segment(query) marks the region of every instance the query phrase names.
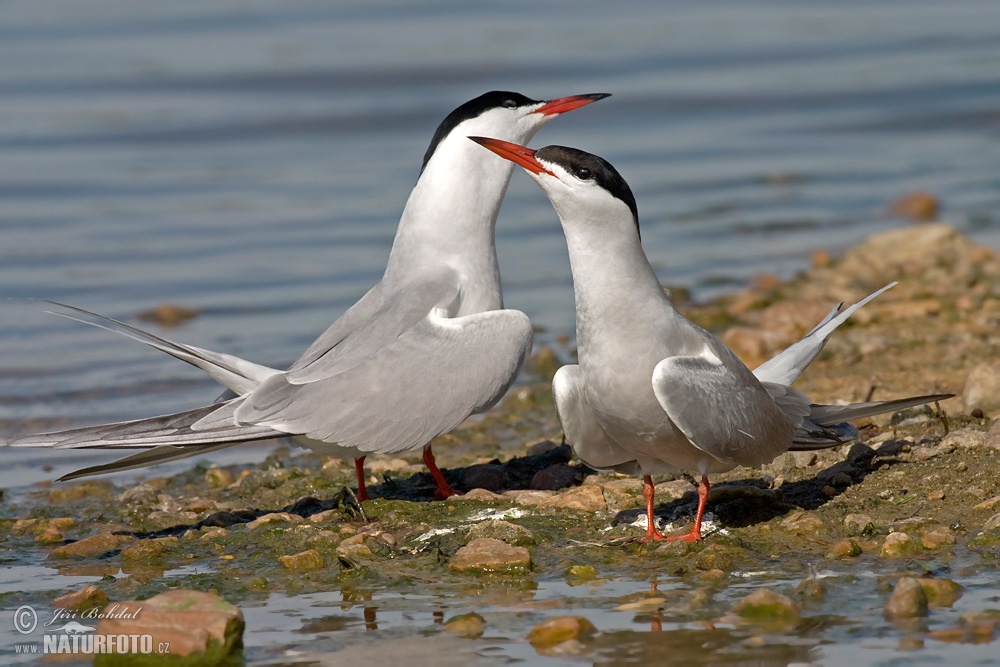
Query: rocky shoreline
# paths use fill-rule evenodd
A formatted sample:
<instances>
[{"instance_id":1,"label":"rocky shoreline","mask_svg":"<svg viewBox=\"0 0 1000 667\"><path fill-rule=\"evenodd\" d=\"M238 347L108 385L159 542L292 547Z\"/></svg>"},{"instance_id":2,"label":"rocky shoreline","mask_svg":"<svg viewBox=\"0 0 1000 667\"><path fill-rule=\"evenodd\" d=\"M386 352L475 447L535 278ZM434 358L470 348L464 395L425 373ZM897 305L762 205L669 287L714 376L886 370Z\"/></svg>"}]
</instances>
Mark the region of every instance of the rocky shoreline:
<instances>
[{"instance_id":1,"label":"rocky shoreline","mask_svg":"<svg viewBox=\"0 0 1000 667\"><path fill-rule=\"evenodd\" d=\"M637 478L595 473L574 459L561 440L546 382L522 386L487 416L434 443L449 482L468 493L444 502L431 502L434 486L416 458L370 459L373 501L359 505L347 489L354 469L344 462L282 451L255 468L217 467L205 461L174 477L149 476L128 488L105 480L43 485L23 497L4 499L0 535L14 562L42 558L65 574L126 575L101 580L94 594L101 603L147 598L176 587L215 592L236 606L280 591L290 595L329 589L411 590L423 586L459 590L474 586L519 603L532 599L525 578L591 582L621 576L653 579L651 591L620 602L641 612L683 619L763 619L793 633L809 609L824 609L825 586L806 562L854 564L876 572L882 603L876 612L895 623L923 618L960 597L962 572L996 567L1000 539L1000 258L943 224L912 226L875 237L834 259L818 251L811 268L788 282L761 275L750 290L703 305L679 304L689 317L720 335L752 367L806 333L836 302L853 302L891 281L901 283L863 309L833 335L826 349L795 385L818 402L874 400L937 392L955 392L953 400L861 422L863 441L832 450L784 454L762 470L738 469L715 478L708 506L712 517L702 544L642 545L641 483ZM696 500L690 478L659 479L657 519L676 531L691 520ZM722 594L737 572L775 567L801 582L776 592L764 587L734 605ZM562 619L525 636L542 653L572 641L579 648L596 641L594 626ZM1000 610L985 607L950 629L959 642L992 641ZM553 369L569 351L545 349L535 354L535 370ZM460 615L451 630L464 637L482 634L482 620ZM657 576L684 581L684 593L657 594ZM165 571L192 564L210 564L210 573L164 577ZM39 602L31 593L2 595L6 607Z\"/></svg>"}]
</instances>

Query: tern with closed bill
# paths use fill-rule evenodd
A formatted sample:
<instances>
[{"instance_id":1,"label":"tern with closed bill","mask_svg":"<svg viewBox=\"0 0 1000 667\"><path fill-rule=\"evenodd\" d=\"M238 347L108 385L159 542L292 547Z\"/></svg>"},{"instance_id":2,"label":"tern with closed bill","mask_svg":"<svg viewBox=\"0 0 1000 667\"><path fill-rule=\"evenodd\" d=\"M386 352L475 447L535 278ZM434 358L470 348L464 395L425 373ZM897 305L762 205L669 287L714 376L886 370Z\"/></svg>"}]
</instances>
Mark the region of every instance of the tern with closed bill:
<instances>
[{"instance_id":1,"label":"tern with closed bill","mask_svg":"<svg viewBox=\"0 0 1000 667\"><path fill-rule=\"evenodd\" d=\"M526 142L550 119L608 96L594 93L539 102L514 92L493 91L459 106L441 122L424 156L422 169L403 211L384 274L380 281L326 330L288 370L281 371L229 355L171 341L111 319L64 305L62 314L130 337L200 368L231 391L229 397L208 406L164 416L35 435L0 438L0 445L15 447L84 448L152 448L109 463L70 473L65 479L134 468L197 455L239 443L286 436L322 454L355 459L359 499L368 498L362 466L367 454L396 454L420 449L442 498L455 493L437 467L430 445L431 439L456 427L461 421L494 405L512 384L531 348L532 328L524 313L504 309L495 244L495 222L514 167L467 141L468 134L495 133L512 141Z\"/></svg>"},{"instance_id":2,"label":"tern with closed bill","mask_svg":"<svg viewBox=\"0 0 1000 667\"><path fill-rule=\"evenodd\" d=\"M555 145L535 150L494 138L469 137L490 150L522 167L546 194L557 212L567 241L575 294L578 364L561 367L552 381L558 415L567 439L581 460L594 468L642 475L648 527L642 541L698 540L710 486L708 476L742 466L762 466L788 450L833 447L855 439L858 431L847 421L949 398L949 393L847 405L817 405L790 385L821 350L828 336L855 311L893 285L888 285L841 312L839 305L806 336L752 372L721 341L682 316L671 303L641 247L636 200L621 174L603 158L575 149ZM652 475L689 470L700 475L697 512L692 530L685 535L665 537L655 527Z\"/></svg>"}]
</instances>

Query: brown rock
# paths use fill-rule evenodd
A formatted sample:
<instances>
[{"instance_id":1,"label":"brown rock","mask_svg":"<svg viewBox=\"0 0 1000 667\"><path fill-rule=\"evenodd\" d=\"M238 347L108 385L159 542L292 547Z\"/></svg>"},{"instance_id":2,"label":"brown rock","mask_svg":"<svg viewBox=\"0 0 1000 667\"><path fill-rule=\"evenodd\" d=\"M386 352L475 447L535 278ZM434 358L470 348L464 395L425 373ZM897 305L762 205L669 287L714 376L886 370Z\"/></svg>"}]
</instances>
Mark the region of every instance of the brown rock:
<instances>
[{"instance_id":1,"label":"brown rock","mask_svg":"<svg viewBox=\"0 0 1000 667\"><path fill-rule=\"evenodd\" d=\"M890 211L895 215L918 221L931 221L937 218L939 211L939 203L936 197L925 191L919 190L900 196L890 204Z\"/></svg>"},{"instance_id":2,"label":"brown rock","mask_svg":"<svg viewBox=\"0 0 1000 667\"><path fill-rule=\"evenodd\" d=\"M169 646L170 655L174 657L198 656L198 665L215 665L241 643L244 626L243 616L240 610L217 596L197 591L185 590L172 590L143 601L115 602L105 608L96 629L97 635L152 635L152 647L155 652L159 646Z\"/></svg>"},{"instance_id":3,"label":"brown rock","mask_svg":"<svg viewBox=\"0 0 1000 667\"><path fill-rule=\"evenodd\" d=\"M732 612L747 620L758 622L775 623L784 626L793 627L798 623L800 616L800 608L795 602L786 596L766 588L761 588L753 592L736 603L732 608Z\"/></svg>"},{"instance_id":4,"label":"brown rock","mask_svg":"<svg viewBox=\"0 0 1000 667\"><path fill-rule=\"evenodd\" d=\"M884 617L888 620L906 619L928 615L928 600L924 589L916 578L904 577L897 582L894 590L884 608Z\"/></svg>"},{"instance_id":5,"label":"brown rock","mask_svg":"<svg viewBox=\"0 0 1000 667\"><path fill-rule=\"evenodd\" d=\"M449 619L443 624L443 628L462 637L474 639L480 637L484 633L485 627L485 621L482 616L475 612L462 614Z\"/></svg>"},{"instance_id":6,"label":"brown rock","mask_svg":"<svg viewBox=\"0 0 1000 667\"><path fill-rule=\"evenodd\" d=\"M300 516L284 512L266 514L252 521L247 524L247 530L253 530L260 527L283 523L294 524L304 523L304 519Z\"/></svg>"},{"instance_id":7,"label":"brown rock","mask_svg":"<svg viewBox=\"0 0 1000 667\"><path fill-rule=\"evenodd\" d=\"M119 550L136 540L131 535L116 535L109 532L104 532L53 549L49 555L53 558L84 557L96 556Z\"/></svg>"},{"instance_id":8,"label":"brown rock","mask_svg":"<svg viewBox=\"0 0 1000 667\"><path fill-rule=\"evenodd\" d=\"M925 548L931 550L936 550L946 546L956 545L957 539L955 532L946 526L937 524L926 526L921 529L920 544Z\"/></svg>"},{"instance_id":9,"label":"brown rock","mask_svg":"<svg viewBox=\"0 0 1000 667\"><path fill-rule=\"evenodd\" d=\"M126 559L139 560L143 561L152 560L162 557L164 553L180 544L180 539L176 537L162 537L164 538L146 539L139 540L125 547L121 552L121 558Z\"/></svg>"},{"instance_id":10,"label":"brown rock","mask_svg":"<svg viewBox=\"0 0 1000 667\"><path fill-rule=\"evenodd\" d=\"M862 550L855 540L851 539L845 539L833 545L826 553L825 556L828 559L837 559L852 558L861 555Z\"/></svg>"},{"instance_id":11,"label":"brown rock","mask_svg":"<svg viewBox=\"0 0 1000 667\"><path fill-rule=\"evenodd\" d=\"M484 488L473 488L461 495L455 495L448 499L451 501L472 500L486 502L492 502L503 499L503 495L488 490Z\"/></svg>"},{"instance_id":12,"label":"brown rock","mask_svg":"<svg viewBox=\"0 0 1000 667\"><path fill-rule=\"evenodd\" d=\"M212 468L205 472L205 481L209 488L218 489L227 487L235 481L233 474L228 470L221 468Z\"/></svg>"},{"instance_id":13,"label":"brown rock","mask_svg":"<svg viewBox=\"0 0 1000 667\"><path fill-rule=\"evenodd\" d=\"M910 536L902 532L894 532L886 536L880 551L881 556L889 558L893 558L910 557L916 554L918 550L918 545Z\"/></svg>"},{"instance_id":14,"label":"brown rock","mask_svg":"<svg viewBox=\"0 0 1000 667\"><path fill-rule=\"evenodd\" d=\"M189 308L173 304L165 303L156 306L152 309L139 313L139 319L152 322L164 327L172 327L194 318L200 314L197 309Z\"/></svg>"},{"instance_id":15,"label":"brown rock","mask_svg":"<svg viewBox=\"0 0 1000 667\"><path fill-rule=\"evenodd\" d=\"M518 546L511 546L499 540L491 538L478 538L459 549L452 558L449 564L450 569L460 572L478 571L483 572L524 572L531 568L530 552L525 548Z\"/></svg>"},{"instance_id":16,"label":"brown rock","mask_svg":"<svg viewBox=\"0 0 1000 667\"><path fill-rule=\"evenodd\" d=\"M554 496L538 505L544 507L580 510L590 512L607 510L607 506L601 487L594 485L587 485L574 488Z\"/></svg>"},{"instance_id":17,"label":"brown rock","mask_svg":"<svg viewBox=\"0 0 1000 667\"><path fill-rule=\"evenodd\" d=\"M825 527L823 521L817 516L808 512L803 511L799 511L791 514L784 519L781 524L788 532L798 535L815 534L821 532Z\"/></svg>"},{"instance_id":18,"label":"brown rock","mask_svg":"<svg viewBox=\"0 0 1000 667\"><path fill-rule=\"evenodd\" d=\"M293 571L309 571L323 568L325 564L323 557L316 549L309 549L295 554L279 556L278 560L286 568Z\"/></svg>"},{"instance_id":19,"label":"brown rock","mask_svg":"<svg viewBox=\"0 0 1000 667\"><path fill-rule=\"evenodd\" d=\"M874 525L873 520L869 515L856 513L852 513L845 516L844 524L848 531L854 534L860 534L870 526Z\"/></svg>"},{"instance_id":20,"label":"brown rock","mask_svg":"<svg viewBox=\"0 0 1000 667\"><path fill-rule=\"evenodd\" d=\"M916 580L923 589L927 599L929 607L933 608L944 607L951 607L962 595L963 587L952 580L936 578L921 578Z\"/></svg>"},{"instance_id":21,"label":"brown rock","mask_svg":"<svg viewBox=\"0 0 1000 667\"><path fill-rule=\"evenodd\" d=\"M678 479L660 483L654 486L655 499L657 503L668 502L682 498L685 494L694 492L697 488L688 481L683 479Z\"/></svg>"},{"instance_id":22,"label":"brown rock","mask_svg":"<svg viewBox=\"0 0 1000 667\"><path fill-rule=\"evenodd\" d=\"M534 536L528 529L516 524L502 520L495 519L480 522L472 526L469 531L467 537L471 541L481 538L491 538L500 540L510 545L519 546L529 546L535 544Z\"/></svg>"},{"instance_id":23,"label":"brown rock","mask_svg":"<svg viewBox=\"0 0 1000 667\"><path fill-rule=\"evenodd\" d=\"M93 585L88 585L80 589L67 593L53 600L52 605L53 608L61 609L78 612L86 612L92 609L100 609L105 607L109 602L108 596L104 591Z\"/></svg>"},{"instance_id":24,"label":"brown rock","mask_svg":"<svg viewBox=\"0 0 1000 667\"><path fill-rule=\"evenodd\" d=\"M559 616L544 620L533 627L528 636L528 641L539 652L548 651L564 643L584 639L596 634L597 630L590 621L585 618L576 616Z\"/></svg>"},{"instance_id":25,"label":"brown rock","mask_svg":"<svg viewBox=\"0 0 1000 667\"><path fill-rule=\"evenodd\" d=\"M1000 412L1000 364L985 362L975 366L967 376L962 396L966 409L971 410L977 408L988 414L995 414Z\"/></svg>"},{"instance_id":26,"label":"brown rock","mask_svg":"<svg viewBox=\"0 0 1000 667\"><path fill-rule=\"evenodd\" d=\"M546 490L510 490L501 495L520 505L531 506L538 506L554 497L554 492Z\"/></svg>"}]
</instances>

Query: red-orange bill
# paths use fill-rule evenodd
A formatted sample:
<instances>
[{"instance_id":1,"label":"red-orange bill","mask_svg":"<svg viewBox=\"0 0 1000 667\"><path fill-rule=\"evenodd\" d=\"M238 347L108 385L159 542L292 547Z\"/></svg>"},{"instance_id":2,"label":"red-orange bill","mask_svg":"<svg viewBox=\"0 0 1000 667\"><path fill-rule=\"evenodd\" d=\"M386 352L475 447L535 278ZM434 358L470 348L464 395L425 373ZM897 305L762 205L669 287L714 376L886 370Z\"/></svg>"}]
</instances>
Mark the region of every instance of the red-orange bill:
<instances>
[{"instance_id":1,"label":"red-orange bill","mask_svg":"<svg viewBox=\"0 0 1000 667\"><path fill-rule=\"evenodd\" d=\"M603 93L589 94L569 96L555 99L549 101L534 112L545 115L551 115L564 113L581 107L609 96L611 94Z\"/></svg>"},{"instance_id":2,"label":"red-orange bill","mask_svg":"<svg viewBox=\"0 0 1000 667\"><path fill-rule=\"evenodd\" d=\"M505 159L509 160L536 174L541 173L552 174L535 157L535 150L510 142L497 139L473 136L469 138Z\"/></svg>"}]
</instances>

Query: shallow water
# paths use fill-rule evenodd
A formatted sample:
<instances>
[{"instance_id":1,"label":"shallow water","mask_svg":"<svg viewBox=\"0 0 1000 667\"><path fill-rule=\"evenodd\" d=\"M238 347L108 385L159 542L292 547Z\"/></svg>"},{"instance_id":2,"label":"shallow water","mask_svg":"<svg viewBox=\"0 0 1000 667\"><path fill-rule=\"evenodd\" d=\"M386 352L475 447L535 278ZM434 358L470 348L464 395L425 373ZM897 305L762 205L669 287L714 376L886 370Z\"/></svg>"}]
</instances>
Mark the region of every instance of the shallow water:
<instances>
[{"instance_id":1,"label":"shallow water","mask_svg":"<svg viewBox=\"0 0 1000 667\"><path fill-rule=\"evenodd\" d=\"M890 199L921 187L941 197L944 217L983 243L1000 248L1000 12L992 0L820 4L759 0L702 4L645 1L625 3L291 2L278 3L15 0L5 4L0 34L0 422L5 430L136 417L187 408L213 399L219 390L190 368L113 336L44 314L31 297L59 300L134 322L137 314L165 301L199 309L199 317L179 327L157 333L278 366L289 363L328 323L379 278L400 211L434 128L450 109L489 88L515 89L537 98L607 90L614 97L556 121L541 131L534 144L564 143L602 154L621 170L637 194L646 250L664 282L689 285L698 299L736 288L761 271L787 276L807 265L813 249L840 250L873 232L909 224L885 213ZM689 663L938 664L944 657L967 664L990 661L990 646L927 644L918 652L899 651L899 634L880 619L856 618L846 598L816 616L837 616L807 641L750 641L745 630L667 623L653 638L648 617L612 610L618 597L650 586L641 576L570 590L562 581L537 581L531 599L567 598L603 632L580 656L540 658L523 639L530 626L552 611L519 611L497 602L480 608L495 635L459 645L434 631L440 618L470 607L451 590L433 594L372 590L370 600L339 607L339 593L272 598L248 608L247 659L286 662L303 653L363 647L369 656L407 654L417 645L478 664L620 663L682 654ZM532 184L516 173L497 228L507 305L525 310L550 335L573 331L572 290L563 242L551 207ZM0 485L14 498L30 485L109 457L76 452L54 461L44 452L3 452ZM0 572L0 592L20 585L57 591L89 581L23 562ZM965 597L933 621L947 625L961 609L995 605L990 582L969 575ZM213 460L256 462L270 449L220 453ZM715 650L683 653L692 635ZM333 605L336 630L314 629ZM0 623L0 642L10 645L9 627Z\"/></svg>"}]
</instances>

